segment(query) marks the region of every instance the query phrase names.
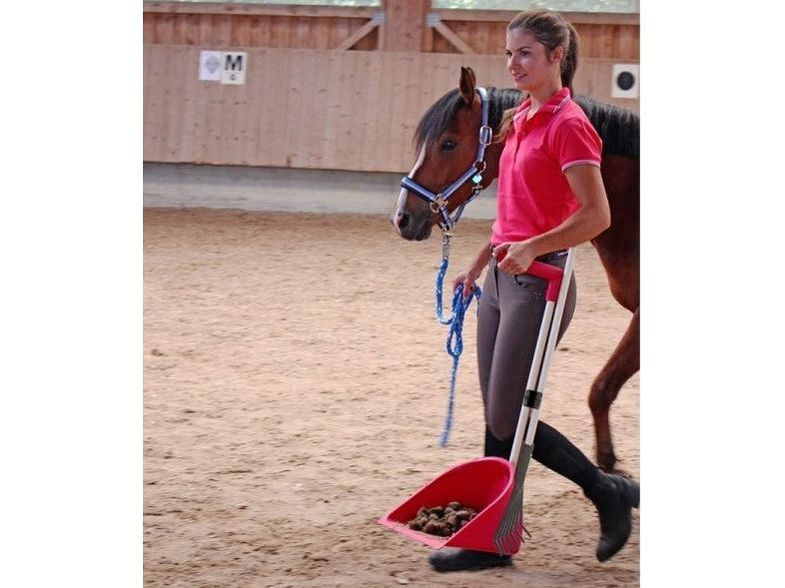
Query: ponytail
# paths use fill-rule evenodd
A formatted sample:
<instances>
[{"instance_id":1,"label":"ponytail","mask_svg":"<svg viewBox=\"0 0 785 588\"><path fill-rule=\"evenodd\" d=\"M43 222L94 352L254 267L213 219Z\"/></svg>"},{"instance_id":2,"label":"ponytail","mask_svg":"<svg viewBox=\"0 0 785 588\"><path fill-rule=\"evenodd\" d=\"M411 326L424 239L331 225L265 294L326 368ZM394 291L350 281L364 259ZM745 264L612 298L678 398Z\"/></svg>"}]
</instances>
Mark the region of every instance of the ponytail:
<instances>
[{"instance_id":1,"label":"ponytail","mask_svg":"<svg viewBox=\"0 0 785 588\"><path fill-rule=\"evenodd\" d=\"M568 45L565 51L561 66L561 77L562 85L568 88L571 95L574 95L572 84L578 65L579 42L577 33L574 27L570 24L565 22L569 32L569 36Z\"/></svg>"},{"instance_id":2,"label":"ponytail","mask_svg":"<svg viewBox=\"0 0 785 588\"><path fill-rule=\"evenodd\" d=\"M502 117L499 127L493 138L493 143L503 143L512 127L513 117L518 107L514 107L504 111Z\"/></svg>"}]
</instances>

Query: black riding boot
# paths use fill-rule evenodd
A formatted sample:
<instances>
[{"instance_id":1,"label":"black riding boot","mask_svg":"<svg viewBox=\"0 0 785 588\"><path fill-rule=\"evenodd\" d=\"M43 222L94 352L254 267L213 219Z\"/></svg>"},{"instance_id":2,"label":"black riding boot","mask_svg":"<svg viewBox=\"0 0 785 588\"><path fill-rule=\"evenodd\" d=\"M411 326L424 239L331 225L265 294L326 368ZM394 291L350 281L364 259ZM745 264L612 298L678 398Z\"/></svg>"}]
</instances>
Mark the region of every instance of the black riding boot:
<instances>
[{"instance_id":1,"label":"black riding boot","mask_svg":"<svg viewBox=\"0 0 785 588\"><path fill-rule=\"evenodd\" d=\"M500 457L509 460L514 439L512 438L505 441L500 441L494 437L488 427L485 428L485 438L484 453L485 457Z\"/></svg>"},{"instance_id":2,"label":"black riding boot","mask_svg":"<svg viewBox=\"0 0 785 588\"><path fill-rule=\"evenodd\" d=\"M592 487L584 489L584 493L596 506L600 519L601 533L595 556L600 562L604 562L616 554L626 543L631 532L631 508L639 508L640 494L640 488L639 483L618 475L600 472L598 480Z\"/></svg>"},{"instance_id":3,"label":"black riding boot","mask_svg":"<svg viewBox=\"0 0 785 588\"><path fill-rule=\"evenodd\" d=\"M640 488L638 483L620 476L607 474L597 468L583 453L558 431L540 420L535 436L533 458L553 471L569 479L581 487L585 495L595 504L600 518L601 532L596 552L596 556L599 561L605 561L617 553L625 544L631 532L631 508L638 508Z\"/></svg>"},{"instance_id":4,"label":"black riding boot","mask_svg":"<svg viewBox=\"0 0 785 588\"><path fill-rule=\"evenodd\" d=\"M473 550L445 548L434 552L429 556L428 561L435 570L441 572L479 570L512 565L512 556ZM512 448L513 440L503 441L497 440L486 426L485 439L485 457L493 456L508 459Z\"/></svg>"}]
</instances>

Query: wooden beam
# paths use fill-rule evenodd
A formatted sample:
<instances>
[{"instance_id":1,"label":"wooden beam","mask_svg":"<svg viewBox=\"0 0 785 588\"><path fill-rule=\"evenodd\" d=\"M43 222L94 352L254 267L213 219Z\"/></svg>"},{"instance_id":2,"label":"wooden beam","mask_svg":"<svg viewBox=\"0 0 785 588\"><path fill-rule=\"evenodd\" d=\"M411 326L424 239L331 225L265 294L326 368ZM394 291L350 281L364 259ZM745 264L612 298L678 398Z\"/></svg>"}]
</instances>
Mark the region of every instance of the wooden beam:
<instances>
[{"instance_id":1,"label":"wooden beam","mask_svg":"<svg viewBox=\"0 0 785 588\"><path fill-rule=\"evenodd\" d=\"M453 30L448 27L439 19L437 15L429 14L427 19L428 25L436 30L446 39L462 53L467 54L474 54L476 53L471 46L458 36Z\"/></svg>"},{"instance_id":2,"label":"wooden beam","mask_svg":"<svg viewBox=\"0 0 785 588\"><path fill-rule=\"evenodd\" d=\"M209 3L153 1L144 0L143 5L143 13L217 14L305 17L370 18L378 11L378 7L320 6L310 5L274 5L235 3ZM441 9L432 11L443 21L473 21L510 22L520 11L493 10ZM640 13L608 13L562 12L565 18L573 24L599 24L640 25ZM405 3L411 6L421 0L410 0L413 4ZM400 0L388 0L394 2Z\"/></svg>"},{"instance_id":3,"label":"wooden beam","mask_svg":"<svg viewBox=\"0 0 785 588\"><path fill-rule=\"evenodd\" d=\"M423 51L423 34L426 29L425 17L430 8L431 0L382 0L385 14L385 22L381 29L381 45L385 51L419 52Z\"/></svg>"},{"instance_id":4,"label":"wooden beam","mask_svg":"<svg viewBox=\"0 0 785 588\"><path fill-rule=\"evenodd\" d=\"M143 13L162 13L252 15L267 16L356 18L370 19L379 9L375 7L316 6L310 5L267 5L261 4L227 3L163 2L143 1Z\"/></svg>"},{"instance_id":5,"label":"wooden beam","mask_svg":"<svg viewBox=\"0 0 785 588\"><path fill-rule=\"evenodd\" d=\"M503 22L508 23L521 11L494 10L442 9L433 11L443 21L464 21L468 22L477 21ZM640 13L599 13L577 12L559 12L570 24L605 24L628 25L640 25Z\"/></svg>"},{"instance_id":6,"label":"wooden beam","mask_svg":"<svg viewBox=\"0 0 785 588\"><path fill-rule=\"evenodd\" d=\"M340 44L336 49L341 50L347 50L349 49L384 22L384 13L380 13L370 20L343 41Z\"/></svg>"}]
</instances>

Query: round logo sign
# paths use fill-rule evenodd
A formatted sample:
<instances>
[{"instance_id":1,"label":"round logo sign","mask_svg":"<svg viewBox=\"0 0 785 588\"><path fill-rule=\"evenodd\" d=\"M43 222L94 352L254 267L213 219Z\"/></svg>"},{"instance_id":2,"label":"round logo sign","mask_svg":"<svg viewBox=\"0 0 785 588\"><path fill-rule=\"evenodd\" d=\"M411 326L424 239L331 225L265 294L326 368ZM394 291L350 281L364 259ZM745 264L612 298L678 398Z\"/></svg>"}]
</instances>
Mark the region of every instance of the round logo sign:
<instances>
[{"instance_id":1,"label":"round logo sign","mask_svg":"<svg viewBox=\"0 0 785 588\"><path fill-rule=\"evenodd\" d=\"M635 76L628 71L624 71L619 73L616 79L616 82L619 88L626 91L632 88L635 83Z\"/></svg>"},{"instance_id":2,"label":"round logo sign","mask_svg":"<svg viewBox=\"0 0 785 588\"><path fill-rule=\"evenodd\" d=\"M221 65L220 61L214 54L210 54L206 59L204 64L209 73L213 74L219 69Z\"/></svg>"}]
</instances>

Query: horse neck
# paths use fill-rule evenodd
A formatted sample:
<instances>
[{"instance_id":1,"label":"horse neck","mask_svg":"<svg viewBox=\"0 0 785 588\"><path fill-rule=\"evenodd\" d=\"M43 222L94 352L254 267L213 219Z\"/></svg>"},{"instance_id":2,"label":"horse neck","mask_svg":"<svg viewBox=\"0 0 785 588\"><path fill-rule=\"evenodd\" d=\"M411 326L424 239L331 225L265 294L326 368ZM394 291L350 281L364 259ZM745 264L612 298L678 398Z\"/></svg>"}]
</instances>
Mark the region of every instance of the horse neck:
<instances>
[{"instance_id":1,"label":"horse neck","mask_svg":"<svg viewBox=\"0 0 785 588\"><path fill-rule=\"evenodd\" d=\"M586 96L577 96L573 99L582 109L592 125L597 131L603 142L603 158L607 155L621 155L635 160L639 160L639 117L637 113L629 109L610 104L603 103Z\"/></svg>"},{"instance_id":2,"label":"horse neck","mask_svg":"<svg viewBox=\"0 0 785 588\"><path fill-rule=\"evenodd\" d=\"M504 112L519 105L523 97L524 93L519 90L511 88L505 89L489 88L488 91L490 107L489 123L495 136L499 131ZM503 148L503 142L498 142L490 145L486 151L486 169L485 176L489 182L495 180L498 176L499 166L499 162Z\"/></svg>"},{"instance_id":3,"label":"horse neck","mask_svg":"<svg viewBox=\"0 0 785 588\"><path fill-rule=\"evenodd\" d=\"M504 112L509 109L516 107L520 104L524 94L519 90L512 88L503 89L489 88L488 93L490 110L489 115L489 123L495 134L499 130Z\"/></svg>"},{"instance_id":4,"label":"horse neck","mask_svg":"<svg viewBox=\"0 0 785 588\"><path fill-rule=\"evenodd\" d=\"M486 149L486 168L484 174L483 174L486 179L486 186L498 178L499 170L499 163L504 145L502 141L498 143L493 143Z\"/></svg>"}]
</instances>

